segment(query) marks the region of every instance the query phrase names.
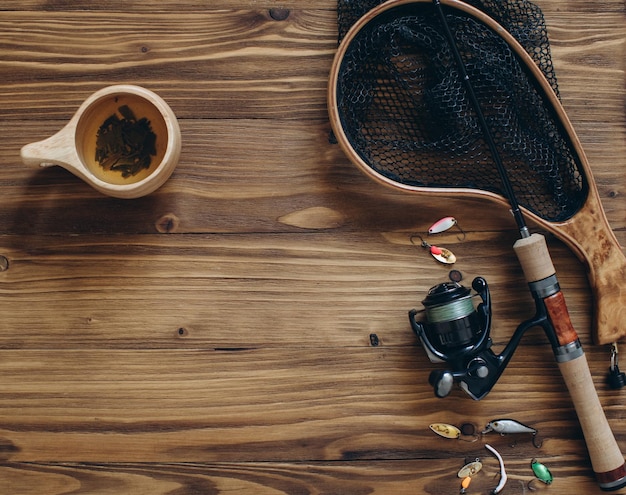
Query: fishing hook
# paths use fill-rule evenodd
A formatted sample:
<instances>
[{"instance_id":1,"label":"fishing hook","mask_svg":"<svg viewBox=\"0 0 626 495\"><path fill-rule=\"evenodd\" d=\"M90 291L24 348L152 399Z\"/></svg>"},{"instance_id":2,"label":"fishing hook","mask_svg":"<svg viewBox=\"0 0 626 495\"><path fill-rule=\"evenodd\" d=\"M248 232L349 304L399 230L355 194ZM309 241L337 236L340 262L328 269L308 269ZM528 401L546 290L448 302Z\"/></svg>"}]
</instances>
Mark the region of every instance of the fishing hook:
<instances>
[{"instance_id":1,"label":"fishing hook","mask_svg":"<svg viewBox=\"0 0 626 495\"><path fill-rule=\"evenodd\" d=\"M522 495L525 495L526 493L526 485L522 480L518 480L520 483L522 487ZM534 489L528 488L532 491ZM530 482L529 483L530 485Z\"/></svg>"}]
</instances>

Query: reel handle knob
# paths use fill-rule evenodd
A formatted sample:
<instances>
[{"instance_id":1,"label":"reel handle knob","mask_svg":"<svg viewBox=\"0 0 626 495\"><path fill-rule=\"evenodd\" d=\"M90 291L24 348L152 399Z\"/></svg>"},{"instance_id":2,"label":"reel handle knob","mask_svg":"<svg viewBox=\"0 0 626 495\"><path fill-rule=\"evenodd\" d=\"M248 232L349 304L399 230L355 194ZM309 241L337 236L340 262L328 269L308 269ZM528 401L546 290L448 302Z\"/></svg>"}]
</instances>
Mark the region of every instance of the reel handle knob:
<instances>
[{"instance_id":1,"label":"reel handle knob","mask_svg":"<svg viewBox=\"0 0 626 495\"><path fill-rule=\"evenodd\" d=\"M431 386L433 386L435 394L438 398L443 398L447 396L451 391L454 383L454 375L449 371L435 370L431 372L429 378L429 382Z\"/></svg>"}]
</instances>

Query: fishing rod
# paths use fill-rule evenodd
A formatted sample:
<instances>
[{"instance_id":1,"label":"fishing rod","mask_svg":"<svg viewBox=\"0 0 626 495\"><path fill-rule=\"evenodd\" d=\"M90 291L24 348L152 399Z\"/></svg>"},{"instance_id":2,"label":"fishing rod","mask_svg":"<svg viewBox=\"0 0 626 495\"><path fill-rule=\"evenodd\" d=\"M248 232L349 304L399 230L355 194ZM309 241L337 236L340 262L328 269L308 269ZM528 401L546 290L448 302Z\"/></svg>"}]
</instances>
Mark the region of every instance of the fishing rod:
<instances>
[{"instance_id":1,"label":"fishing rod","mask_svg":"<svg viewBox=\"0 0 626 495\"><path fill-rule=\"evenodd\" d=\"M555 357L577 413L599 486L604 490L616 490L626 485L626 467L623 456L610 428L596 392L583 348L570 319L568 311L543 234L529 232L498 150L444 12L440 0L432 0L455 61L461 79L497 168L508 201L520 233L520 238L513 245L536 306L536 315L520 325L502 353L498 357L490 350L489 327L491 316L490 299L486 282L479 277L474 280L473 287L484 301L477 308L476 317L471 310L467 315L478 326L477 339L468 341L450 357L447 353L448 349L437 348L429 342L426 331L432 325L415 321L416 311L410 311L410 320L414 330L426 345L427 352L440 361L448 357L459 366L461 354L469 352L472 356L463 369L431 373L430 381L439 396L447 395L454 381L459 381L468 394L478 399L485 395L495 383L508 363L524 332L535 326L541 326L550 341ZM466 291L447 283L432 288L424 302L428 316L448 298L455 317L464 312L463 305L468 295ZM439 336L447 315L435 314L435 319L444 317L444 321L432 322Z\"/></svg>"}]
</instances>

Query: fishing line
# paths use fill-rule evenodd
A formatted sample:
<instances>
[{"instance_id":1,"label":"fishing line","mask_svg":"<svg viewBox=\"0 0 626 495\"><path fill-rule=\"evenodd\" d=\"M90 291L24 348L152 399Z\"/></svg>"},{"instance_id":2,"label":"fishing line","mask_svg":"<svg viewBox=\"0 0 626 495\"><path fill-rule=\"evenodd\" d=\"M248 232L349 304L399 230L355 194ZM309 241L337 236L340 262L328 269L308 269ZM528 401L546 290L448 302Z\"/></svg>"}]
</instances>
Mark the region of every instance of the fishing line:
<instances>
[{"instance_id":1,"label":"fishing line","mask_svg":"<svg viewBox=\"0 0 626 495\"><path fill-rule=\"evenodd\" d=\"M468 74L463 60L442 8L440 0L432 0L435 6L443 28L447 38L459 72L481 128L484 134L485 139L489 148L501 179L505 197L509 200L512 212L518 227L521 237L526 239L530 235L506 170L502 162L501 156L495 143L493 135L489 126L486 121L482 108L475 93L473 84Z\"/></svg>"},{"instance_id":2,"label":"fishing line","mask_svg":"<svg viewBox=\"0 0 626 495\"><path fill-rule=\"evenodd\" d=\"M475 310L472 300L472 296L467 296L460 299L436 306L431 306L426 308L427 317L430 322L435 323L447 322L460 319L472 314Z\"/></svg>"}]
</instances>

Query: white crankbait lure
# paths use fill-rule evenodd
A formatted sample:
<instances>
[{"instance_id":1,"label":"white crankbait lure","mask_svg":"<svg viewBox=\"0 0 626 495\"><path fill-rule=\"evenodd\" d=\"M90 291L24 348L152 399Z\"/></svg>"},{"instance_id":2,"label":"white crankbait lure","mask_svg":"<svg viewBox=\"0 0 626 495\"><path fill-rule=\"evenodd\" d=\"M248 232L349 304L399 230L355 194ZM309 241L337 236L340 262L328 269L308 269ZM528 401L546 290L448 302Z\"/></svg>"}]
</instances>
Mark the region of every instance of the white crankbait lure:
<instances>
[{"instance_id":1,"label":"white crankbait lure","mask_svg":"<svg viewBox=\"0 0 626 495\"><path fill-rule=\"evenodd\" d=\"M528 433L536 434L537 430L523 424L517 421L510 419L499 419L488 422L485 429L482 433L485 434L491 431L494 431L501 434Z\"/></svg>"},{"instance_id":2,"label":"white crankbait lure","mask_svg":"<svg viewBox=\"0 0 626 495\"><path fill-rule=\"evenodd\" d=\"M537 430L512 419L499 419L488 422L482 433L483 435L492 431L494 431L503 435L511 434L530 433L533 437L533 445L538 448L542 445L536 443L537 434Z\"/></svg>"}]
</instances>

